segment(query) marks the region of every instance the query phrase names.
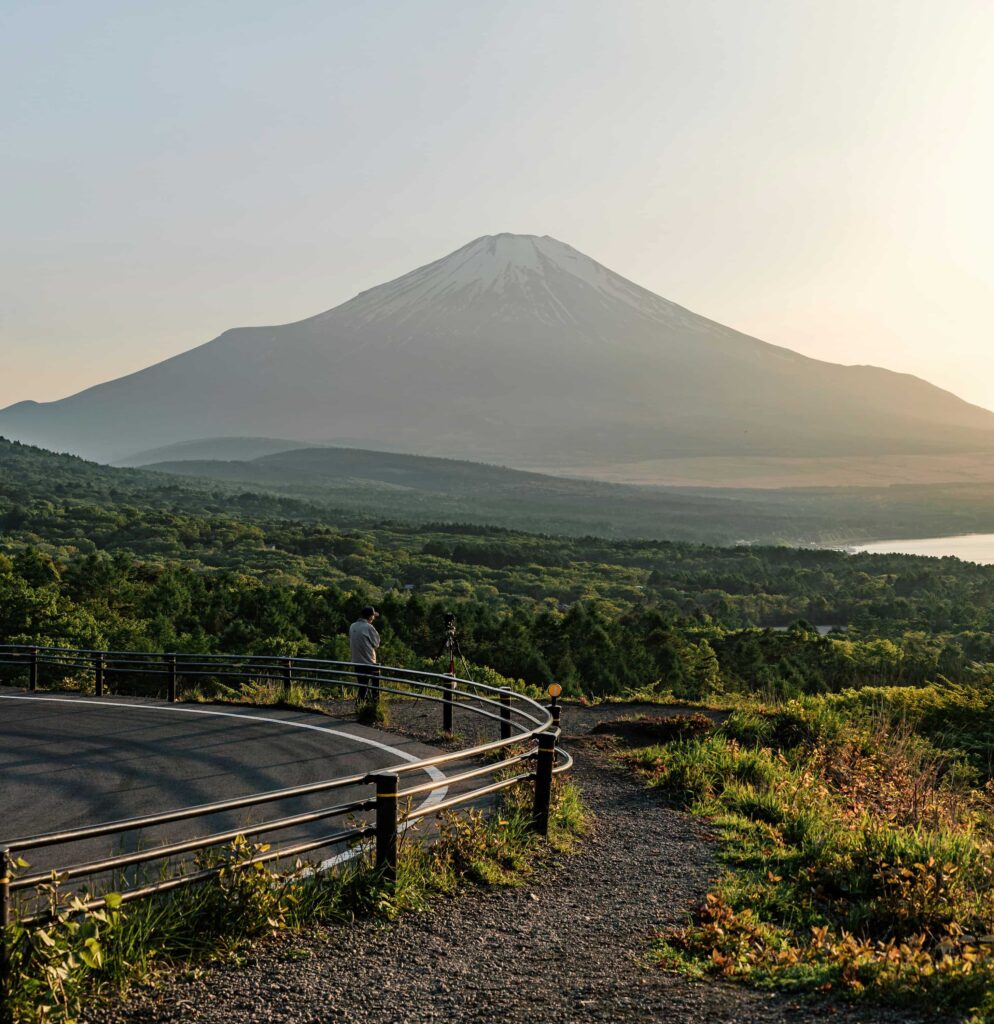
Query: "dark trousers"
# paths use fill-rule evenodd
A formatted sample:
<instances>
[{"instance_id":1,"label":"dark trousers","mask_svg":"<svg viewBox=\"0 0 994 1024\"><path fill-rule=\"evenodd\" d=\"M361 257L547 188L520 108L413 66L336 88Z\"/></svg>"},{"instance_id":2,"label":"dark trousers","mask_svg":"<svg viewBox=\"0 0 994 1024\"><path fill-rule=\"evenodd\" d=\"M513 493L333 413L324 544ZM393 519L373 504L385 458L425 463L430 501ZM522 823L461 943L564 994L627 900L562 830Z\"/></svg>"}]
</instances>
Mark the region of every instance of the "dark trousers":
<instances>
[{"instance_id":1,"label":"dark trousers","mask_svg":"<svg viewBox=\"0 0 994 1024\"><path fill-rule=\"evenodd\" d=\"M380 672L379 666L369 665L361 668L356 674L358 689L357 698L361 701L375 700L379 694L379 687L378 683Z\"/></svg>"}]
</instances>

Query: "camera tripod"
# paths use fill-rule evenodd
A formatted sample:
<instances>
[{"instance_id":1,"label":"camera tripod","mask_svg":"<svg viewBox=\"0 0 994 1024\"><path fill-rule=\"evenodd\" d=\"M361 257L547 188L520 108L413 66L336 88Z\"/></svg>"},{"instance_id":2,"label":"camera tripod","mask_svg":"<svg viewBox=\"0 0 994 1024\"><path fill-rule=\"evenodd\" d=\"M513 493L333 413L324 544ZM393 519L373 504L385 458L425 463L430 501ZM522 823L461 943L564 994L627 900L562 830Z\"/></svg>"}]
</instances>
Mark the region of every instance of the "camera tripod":
<instances>
[{"instance_id":1,"label":"camera tripod","mask_svg":"<svg viewBox=\"0 0 994 1024\"><path fill-rule=\"evenodd\" d=\"M465 666L466 659L459 645L455 614L450 612L445 614L445 637L441 653L448 652L449 658L448 675L455 676L455 663L457 655Z\"/></svg>"}]
</instances>

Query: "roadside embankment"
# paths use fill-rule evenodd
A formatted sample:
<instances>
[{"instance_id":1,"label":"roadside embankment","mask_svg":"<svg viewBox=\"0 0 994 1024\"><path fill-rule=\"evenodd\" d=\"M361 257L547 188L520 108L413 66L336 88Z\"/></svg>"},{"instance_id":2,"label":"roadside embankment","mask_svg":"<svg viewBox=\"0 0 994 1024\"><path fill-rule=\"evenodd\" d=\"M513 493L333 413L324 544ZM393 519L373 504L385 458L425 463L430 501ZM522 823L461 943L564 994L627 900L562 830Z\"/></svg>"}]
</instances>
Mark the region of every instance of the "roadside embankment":
<instances>
[{"instance_id":1,"label":"roadside embankment","mask_svg":"<svg viewBox=\"0 0 994 1024\"><path fill-rule=\"evenodd\" d=\"M588 735L599 722L645 711L640 706L606 705L590 709L568 708L564 720L566 743L577 757L576 779L593 822L571 854L543 854L518 886L462 889L457 895L433 898L426 912L403 914L392 922L364 921L350 926L312 928L260 942L249 953L197 974L137 994L130 1002L87 1018L94 1024L188 1024L246 1024L264 1019L279 1024L484 1024L557 1024L674 1022L792 1024L799 1021L907 1022L910 1015L829 1002L809 1005L787 995L758 991L712 979L703 983L661 970L650 956L659 932L687 923L691 907L702 901L718 872L716 839L711 827L669 806L616 763L612 738ZM434 719L421 720L400 701L390 708L394 728L436 728Z\"/></svg>"}]
</instances>

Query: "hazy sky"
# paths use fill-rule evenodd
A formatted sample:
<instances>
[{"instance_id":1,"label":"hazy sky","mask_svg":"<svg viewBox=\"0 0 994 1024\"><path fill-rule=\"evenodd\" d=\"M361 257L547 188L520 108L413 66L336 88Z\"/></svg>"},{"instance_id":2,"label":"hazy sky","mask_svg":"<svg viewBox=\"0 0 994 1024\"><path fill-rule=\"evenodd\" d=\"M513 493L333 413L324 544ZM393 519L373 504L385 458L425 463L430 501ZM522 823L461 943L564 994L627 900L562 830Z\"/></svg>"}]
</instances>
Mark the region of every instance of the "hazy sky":
<instances>
[{"instance_id":1,"label":"hazy sky","mask_svg":"<svg viewBox=\"0 0 994 1024\"><path fill-rule=\"evenodd\" d=\"M915 373L994 409L994 0L378 0L173 0L163 3L2 0L0 17L0 402L56 398L202 343L230 326L287 322L314 314L489 232L552 234L673 301L746 332L824 359L879 364Z\"/></svg>"}]
</instances>

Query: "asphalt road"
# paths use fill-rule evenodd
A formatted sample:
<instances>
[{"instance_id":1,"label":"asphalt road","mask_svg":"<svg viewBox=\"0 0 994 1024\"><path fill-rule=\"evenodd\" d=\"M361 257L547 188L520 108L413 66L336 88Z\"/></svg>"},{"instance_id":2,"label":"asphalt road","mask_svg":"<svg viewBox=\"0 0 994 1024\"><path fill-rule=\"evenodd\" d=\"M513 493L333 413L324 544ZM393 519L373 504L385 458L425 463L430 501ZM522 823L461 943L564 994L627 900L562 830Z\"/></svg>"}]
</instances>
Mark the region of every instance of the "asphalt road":
<instances>
[{"instance_id":1,"label":"asphalt road","mask_svg":"<svg viewBox=\"0 0 994 1024\"><path fill-rule=\"evenodd\" d=\"M234 705L171 704L139 698L95 698L61 694L26 694L24 690L0 689L0 843L23 836L132 817L390 767L431 755L437 751L414 741L307 711L245 708ZM246 822L334 805L370 794L369 787L356 787L163 826L29 854L32 867L42 869L234 827ZM345 825L341 819L280 833L280 842L326 834ZM422 773L411 773L404 782L407 787L426 780Z\"/></svg>"}]
</instances>

